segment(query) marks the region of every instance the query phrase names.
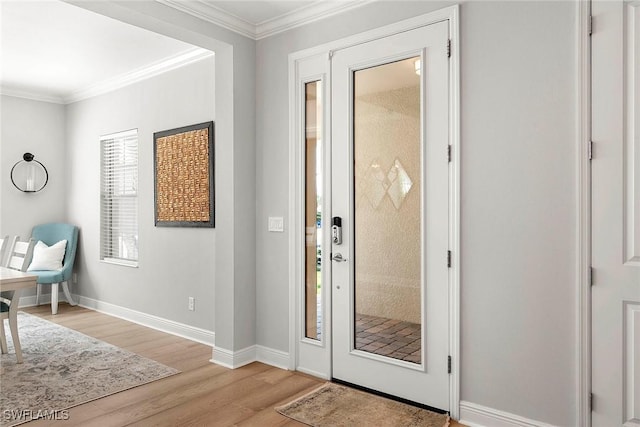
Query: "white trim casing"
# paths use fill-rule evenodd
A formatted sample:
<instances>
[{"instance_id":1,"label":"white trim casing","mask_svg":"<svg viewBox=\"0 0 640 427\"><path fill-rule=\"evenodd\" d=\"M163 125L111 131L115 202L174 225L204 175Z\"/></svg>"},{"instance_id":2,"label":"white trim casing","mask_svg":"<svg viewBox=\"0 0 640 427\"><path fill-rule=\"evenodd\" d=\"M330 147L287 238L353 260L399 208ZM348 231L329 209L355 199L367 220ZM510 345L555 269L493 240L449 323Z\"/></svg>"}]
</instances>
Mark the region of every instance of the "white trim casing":
<instances>
[{"instance_id":1,"label":"white trim casing","mask_svg":"<svg viewBox=\"0 0 640 427\"><path fill-rule=\"evenodd\" d=\"M450 414L456 420L460 415L460 326L460 285L461 251L460 228L461 221L460 212L461 176L460 178L461 160L460 113L460 41L459 18L459 5L449 9L449 26L451 45L450 72L450 140L452 155L449 171L450 175L450 212L449 245L452 252L452 263L449 273L449 316L450 334L449 343L452 360L452 371L450 375Z\"/></svg>"},{"instance_id":2,"label":"white trim casing","mask_svg":"<svg viewBox=\"0 0 640 427\"><path fill-rule=\"evenodd\" d=\"M637 82L640 75L640 24L640 1L630 1L624 4L624 44L625 48L624 59L624 114L625 118L624 129L624 204L624 263L628 266L640 267L640 190L637 184L640 173L640 157L638 141L640 141L640 113L638 109L640 105L640 89Z\"/></svg>"},{"instance_id":3,"label":"white trim casing","mask_svg":"<svg viewBox=\"0 0 640 427\"><path fill-rule=\"evenodd\" d=\"M576 65L578 72L576 87L577 100L576 134L577 168L576 183L577 187L576 214L577 218L576 243L578 254L576 277L577 314L576 319L576 421L579 426L590 427L591 421L590 393L591 389L591 330L590 326L591 312L591 289L590 285L591 245L591 171L589 155L591 135L591 54L590 23L591 7L590 0L576 0L577 29L576 40Z\"/></svg>"}]
</instances>

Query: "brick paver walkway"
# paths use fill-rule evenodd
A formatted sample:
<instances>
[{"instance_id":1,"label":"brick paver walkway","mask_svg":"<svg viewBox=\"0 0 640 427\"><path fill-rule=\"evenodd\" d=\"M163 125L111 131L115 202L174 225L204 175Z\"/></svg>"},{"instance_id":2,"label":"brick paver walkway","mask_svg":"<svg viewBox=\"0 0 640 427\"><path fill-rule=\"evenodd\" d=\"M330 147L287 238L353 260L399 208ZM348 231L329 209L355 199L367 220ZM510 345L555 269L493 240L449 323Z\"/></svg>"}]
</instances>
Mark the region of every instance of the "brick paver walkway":
<instances>
[{"instance_id":1,"label":"brick paver walkway","mask_svg":"<svg viewBox=\"0 0 640 427\"><path fill-rule=\"evenodd\" d=\"M421 326L418 324L397 320L359 314L356 314L356 349L415 363L421 363Z\"/></svg>"}]
</instances>

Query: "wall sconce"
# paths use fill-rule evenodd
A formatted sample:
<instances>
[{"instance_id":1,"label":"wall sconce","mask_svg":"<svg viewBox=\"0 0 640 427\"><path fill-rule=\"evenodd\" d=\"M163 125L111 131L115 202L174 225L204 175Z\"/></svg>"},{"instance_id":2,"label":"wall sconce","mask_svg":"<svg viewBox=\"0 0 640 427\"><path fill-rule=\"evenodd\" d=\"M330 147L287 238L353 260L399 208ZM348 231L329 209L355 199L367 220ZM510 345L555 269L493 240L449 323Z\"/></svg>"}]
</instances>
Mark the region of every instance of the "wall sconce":
<instances>
[{"instance_id":1,"label":"wall sconce","mask_svg":"<svg viewBox=\"0 0 640 427\"><path fill-rule=\"evenodd\" d=\"M16 163L12 168L10 174L11 180L14 186L20 191L30 193L41 191L48 184L48 172L44 165L38 161L34 159L34 155L30 153L24 153L23 160Z\"/></svg>"}]
</instances>

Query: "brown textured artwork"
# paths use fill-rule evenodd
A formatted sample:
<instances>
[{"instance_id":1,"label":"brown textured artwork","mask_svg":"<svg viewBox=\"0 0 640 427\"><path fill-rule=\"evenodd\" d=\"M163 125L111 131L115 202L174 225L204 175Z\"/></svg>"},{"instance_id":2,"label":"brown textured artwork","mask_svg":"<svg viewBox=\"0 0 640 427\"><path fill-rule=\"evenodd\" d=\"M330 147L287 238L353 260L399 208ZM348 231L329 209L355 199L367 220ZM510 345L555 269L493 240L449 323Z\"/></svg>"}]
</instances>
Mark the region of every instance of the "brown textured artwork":
<instances>
[{"instance_id":1,"label":"brown textured artwork","mask_svg":"<svg viewBox=\"0 0 640 427\"><path fill-rule=\"evenodd\" d=\"M155 179L156 226L213 227L213 122L206 123L160 132L154 134L155 163L156 181Z\"/></svg>"}]
</instances>

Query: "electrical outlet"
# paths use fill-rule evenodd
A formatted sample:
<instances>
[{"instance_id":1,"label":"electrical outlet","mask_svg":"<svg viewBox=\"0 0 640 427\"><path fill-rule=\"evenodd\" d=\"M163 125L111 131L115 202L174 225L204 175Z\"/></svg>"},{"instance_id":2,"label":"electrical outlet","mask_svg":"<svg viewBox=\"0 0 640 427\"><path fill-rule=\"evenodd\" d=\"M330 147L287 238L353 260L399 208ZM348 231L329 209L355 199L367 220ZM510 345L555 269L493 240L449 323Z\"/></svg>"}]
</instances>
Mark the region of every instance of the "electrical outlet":
<instances>
[{"instance_id":1,"label":"electrical outlet","mask_svg":"<svg viewBox=\"0 0 640 427\"><path fill-rule=\"evenodd\" d=\"M195 298L193 297L189 297L188 300L188 310L191 311L195 311Z\"/></svg>"},{"instance_id":2,"label":"electrical outlet","mask_svg":"<svg viewBox=\"0 0 640 427\"><path fill-rule=\"evenodd\" d=\"M72 281L75 285L77 282L77 273L73 273L72 280Z\"/></svg>"}]
</instances>

